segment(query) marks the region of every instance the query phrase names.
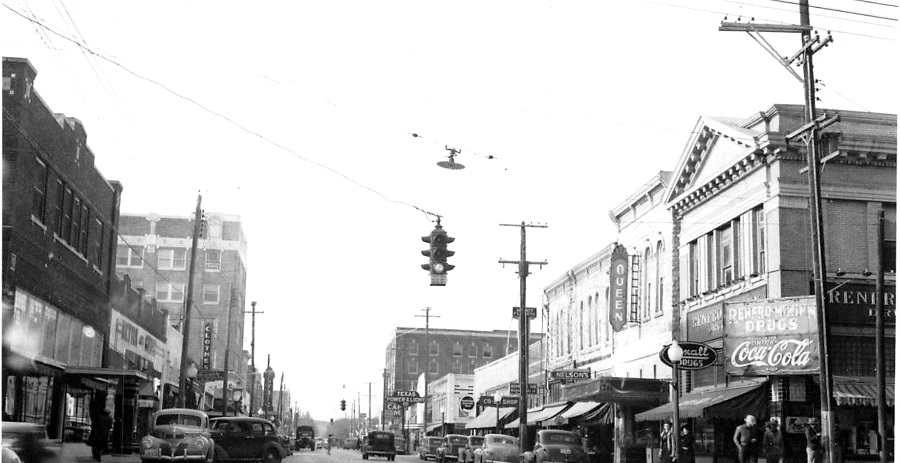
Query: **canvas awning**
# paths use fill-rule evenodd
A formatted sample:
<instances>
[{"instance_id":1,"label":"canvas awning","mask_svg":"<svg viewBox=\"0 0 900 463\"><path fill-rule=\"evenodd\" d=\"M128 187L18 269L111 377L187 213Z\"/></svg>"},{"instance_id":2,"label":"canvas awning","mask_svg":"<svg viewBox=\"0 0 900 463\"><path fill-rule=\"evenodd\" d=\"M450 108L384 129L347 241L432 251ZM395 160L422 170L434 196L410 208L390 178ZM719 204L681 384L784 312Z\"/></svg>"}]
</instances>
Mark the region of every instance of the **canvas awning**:
<instances>
[{"instance_id":1,"label":"canvas awning","mask_svg":"<svg viewBox=\"0 0 900 463\"><path fill-rule=\"evenodd\" d=\"M611 424L614 422L613 415L613 409L612 404L604 403L599 407L584 416L584 421L589 422Z\"/></svg>"},{"instance_id":2,"label":"canvas awning","mask_svg":"<svg viewBox=\"0 0 900 463\"><path fill-rule=\"evenodd\" d=\"M609 377L599 377L592 380L577 382L562 387L562 399L575 402L591 401L606 403L643 403L655 405L668 398L669 382L664 380L641 378Z\"/></svg>"},{"instance_id":3,"label":"canvas awning","mask_svg":"<svg viewBox=\"0 0 900 463\"><path fill-rule=\"evenodd\" d=\"M499 412L500 421L501 421L513 413L517 409L514 407L501 407L499 411L493 408L487 408L479 415L466 424L466 429L487 429L496 428L497 424L497 416Z\"/></svg>"},{"instance_id":4,"label":"canvas awning","mask_svg":"<svg viewBox=\"0 0 900 463\"><path fill-rule=\"evenodd\" d=\"M569 406L568 402L562 404L550 405L540 408L527 411L527 426L532 426L544 421L549 420L553 418ZM509 429L513 429L518 427L520 422L518 418L505 427Z\"/></svg>"},{"instance_id":5,"label":"canvas awning","mask_svg":"<svg viewBox=\"0 0 900 463\"><path fill-rule=\"evenodd\" d=\"M514 429L518 428L520 422L520 418L516 418L516 419L504 426L504 428L509 429ZM531 409L527 410L527 414L530 420L532 416L544 408L542 407L538 407Z\"/></svg>"},{"instance_id":6,"label":"canvas awning","mask_svg":"<svg viewBox=\"0 0 900 463\"><path fill-rule=\"evenodd\" d=\"M693 418L714 416L721 418L740 418L750 414L762 417L765 413L766 399L763 386L764 383L754 383L737 387L721 388L696 393L684 394L679 401L679 413L681 418ZM658 421L671 420L673 416L673 405L671 402L635 415L635 421Z\"/></svg>"},{"instance_id":7,"label":"canvas awning","mask_svg":"<svg viewBox=\"0 0 900 463\"><path fill-rule=\"evenodd\" d=\"M875 382L875 378L855 379L842 379L835 376L833 386L833 395L838 406L869 406L873 407L877 406L878 392L877 386ZM887 406L894 407L894 383L888 382L885 386L885 397Z\"/></svg>"},{"instance_id":8,"label":"canvas awning","mask_svg":"<svg viewBox=\"0 0 900 463\"><path fill-rule=\"evenodd\" d=\"M96 367L91 367L67 366L64 371L65 375L70 376L82 376L104 378L125 378L129 377L144 380L148 380L148 375L142 371L130 369L119 369Z\"/></svg>"},{"instance_id":9,"label":"canvas awning","mask_svg":"<svg viewBox=\"0 0 900 463\"><path fill-rule=\"evenodd\" d=\"M439 428L444 424L440 423L436 423L438 424L434 424L427 427L426 432L426 433L434 431L434 430Z\"/></svg>"},{"instance_id":10,"label":"canvas awning","mask_svg":"<svg viewBox=\"0 0 900 463\"><path fill-rule=\"evenodd\" d=\"M577 402L572 405L569 409L562 413L562 418L567 419L577 418L587 414L593 411L599 407L604 404L597 402L592 402Z\"/></svg>"}]
</instances>

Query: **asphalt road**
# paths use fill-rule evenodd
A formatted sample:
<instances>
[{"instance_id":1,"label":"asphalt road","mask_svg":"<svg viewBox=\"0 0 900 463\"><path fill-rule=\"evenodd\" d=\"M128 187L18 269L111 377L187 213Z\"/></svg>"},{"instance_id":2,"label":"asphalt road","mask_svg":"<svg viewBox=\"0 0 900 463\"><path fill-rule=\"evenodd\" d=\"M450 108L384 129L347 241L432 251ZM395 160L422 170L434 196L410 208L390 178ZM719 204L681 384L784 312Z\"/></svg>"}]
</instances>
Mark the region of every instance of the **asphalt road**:
<instances>
[{"instance_id":1,"label":"asphalt road","mask_svg":"<svg viewBox=\"0 0 900 463\"><path fill-rule=\"evenodd\" d=\"M317 449L314 453L306 449L295 451L292 455L283 460L284 463L363 463L362 457L360 452L355 450L346 450L333 448L330 455L323 449ZM414 453L413 455L397 455L395 462L412 463L422 463ZM378 463L383 461L386 462L386 458L372 457L365 462L371 462Z\"/></svg>"}]
</instances>

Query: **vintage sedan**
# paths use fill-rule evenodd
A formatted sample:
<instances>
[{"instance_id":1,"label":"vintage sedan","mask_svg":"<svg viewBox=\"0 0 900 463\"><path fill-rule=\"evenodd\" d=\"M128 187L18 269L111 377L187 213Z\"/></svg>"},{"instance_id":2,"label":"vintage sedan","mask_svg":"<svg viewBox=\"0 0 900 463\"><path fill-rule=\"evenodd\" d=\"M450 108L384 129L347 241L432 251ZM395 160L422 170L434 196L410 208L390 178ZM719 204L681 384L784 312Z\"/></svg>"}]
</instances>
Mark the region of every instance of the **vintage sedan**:
<instances>
[{"instance_id":1,"label":"vintage sedan","mask_svg":"<svg viewBox=\"0 0 900 463\"><path fill-rule=\"evenodd\" d=\"M191 461L201 461L207 463L212 463L214 456L214 444L210 434L210 425L208 416L203 412L191 409L172 408L159 411L152 416L150 434L142 438L140 451L141 461L145 463L156 462Z\"/></svg>"},{"instance_id":2,"label":"vintage sedan","mask_svg":"<svg viewBox=\"0 0 900 463\"><path fill-rule=\"evenodd\" d=\"M484 440L484 436L468 435L465 446L461 446L458 451L458 463L474 463L474 450L482 446Z\"/></svg>"},{"instance_id":3,"label":"vintage sedan","mask_svg":"<svg viewBox=\"0 0 900 463\"><path fill-rule=\"evenodd\" d=\"M288 456L283 437L277 433L275 426L271 421L257 417L219 417L210 420L211 434L215 442L215 456L216 462L233 462L248 461L268 463L277 463Z\"/></svg>"},{"instance_id":4,"label":"vintage sedan","mask_svg":"<svg viewBox=\"0 0 900 463\"><path fill-rule=\"evenodd\" d=\"M29 423L4 421L2 427L3 463L19 461L27 462L32 459L48 463L59 462L62 448L60 443L47 437L46 427L44 425Z\"/></svg>"},{"instance_id":5,"label":"vintage sedan","mask_svg":"<svg viewBox=\"0 0 900 463\"><path fill-rule=\"evenodd\" d=\"M587 463L588 459L582 443L581 437L575 433L561 430L542 430L537 433L535 446L533 451L523 454L523 461L526 463Z\"/></svg>"},{"instance_id":6,"label":"vintage sedan","mask_svg":"<svg viewBox=\"0 0 900 463\"><path fill-rule=\"evenodd\" d=\"M447 463L450 461L455 461L458 459L459 449L465 447L467 440L467 436L459 434L449 434L444 436L442 442L441 447L438 448L438 453L437 460L441 463Z\"/></svg>"},{"instance_id":7,"label":"vintage sedan","mask_svg":"<svg viewBox=\"0 0 900 463\"><path fill-rule=\"evenodd\" d=\"M421 442L418 449L418 455L420 460L428 460L429 458L437 460L437 451L441 444L442 440L440 437L432 436L426 436Z\"/></svg>"},{"instance_id":8,"label":"vintage sedan","mask_svg":"<svg viewBox=\"0 0 900 463\"><path fill-rule=\"evenodd\" d=\"M497 462L508 463L517 463L519 455L519 440L515 437L502 434L487 434L484 438L482 446L474 450L474 463L493 463Z\"/></svg>"}]
</instances>

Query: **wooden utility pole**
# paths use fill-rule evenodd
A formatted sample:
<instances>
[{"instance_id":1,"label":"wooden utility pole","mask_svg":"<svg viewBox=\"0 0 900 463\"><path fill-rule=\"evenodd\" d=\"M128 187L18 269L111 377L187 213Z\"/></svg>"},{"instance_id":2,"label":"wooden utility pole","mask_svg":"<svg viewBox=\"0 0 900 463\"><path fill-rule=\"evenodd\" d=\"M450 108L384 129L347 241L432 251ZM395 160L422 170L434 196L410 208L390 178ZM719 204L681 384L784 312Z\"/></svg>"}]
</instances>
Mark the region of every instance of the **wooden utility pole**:
<instances>
[{"instance_id":1,"label":"wooden utility pole","mask_svg":"<svg viewBox=\"0 0 900 463\"><path fill-rule=\"evenodd\" d=\"M256 379L255 356L255 315L264 313L264 312L256 310L257 301L251 301L251 311L243 313L251 313L251 364L250 379L249 383L250 387L250 393L249 416L254 416L255 410L255 399Z\"/></svg>"},{"instance_id":2,"label":"wooden utility pole","mask_svg":"<svg viewBox=\"0 0 900 463\"><path fill-rule=\"evenodd\" d=\"M202 196L198 195L196 204L192 237L186 299L182 315L181 333L183 337L182 342L182 349L180 361L179 392L177 403L177 407L184 408L187 391L187 376L190 340L190 327L194 276L196 265L196 258L197 244L201 230L201 208Z\"/></svg>"},{"instance_id":3,"label":"wooden utility pole","mask_svg":"<svg viewBox=\"0 0 900 463\"><path fill-rule=\"evenodd\" d=\"M425 347L426 351L425 353L426 363L424 371L424 392L423 415L423 436L427 435L427 430L429 422L428 418L429 406L429 374L431 358L430 357L430 346L429 342L430 330L430 318L440 318L440 316L435 315L431 315L431 307L427 307L421 310L425 312L425 315L415 315L415 317L424 317L426 320L425 329Z\"/></svg>"},{"instance_id":4,"label":"wooden utility pole","mask_svg":"<svg viewBox=\"0 0 900 463\"><path fill-rule=\"evenodd\" d=\"M284 421L283 417L284 391L284 373L282 372L280 379L279 397L278 410L278 422L277 424L279 427L283 425L283 421Z\"/></svg>"},{"instance_id":5,"label":"wooden utility pole","mask_svg":"<svg viewBox=\"0 0 900 463\"><path fill-rule=\"evenodd\" d=\"M743 31L749 34L787 69L796 78L800 79L789 66L799 58L803 66L803 82L805 104L804 125L786 136L787 143L798 138L805 142L807 165L801 172L807 172L809 189L810 235L812 247L813 266L813 282L817 316L817 332L820 351L819 375L820 379L821 437L824 463L835 463L833 443L834 429L834 419L831 402L832 398L832 382L830 362L828 314L826 310L824 282L826 275L825 245L821 193L821 166L833 156L822 157L819 153L819 140L824 129L840 120L840 116L816 115L816 81L814 76L813 55L832 41L830 34L824 39L811 37L811 30L808 0L799 0L800 26L745 23L722 23L719 31ZM784 32L801 34L801 48L790 58L780 58L778 54L761 36L760 32Z\"/></svg>"},{"instance_id":6,"label":"wooden utility pole","mask_svg":"<svg viewBox=\"0 0 900 463\"><path fill-rule=\"evenodd\" d=\"M226 328L227 332L223 368L223 375L222 386L223 390L222 395L222 416L227 416L228 390L228 375L230 360L231 327L230 322L232 307L235 302L235 289L230 286L229 289L230 296L227 314L226 315Z\"/></svg>"},{"instance_id":7,"label":"wooden utility pole","mask_svg":"<svg viewBox=\"0 0 900 463\"><path fill-rule=\"evenodd\" d=\"M527 452L527 400L529 369L529 348L528 343L529 339L530 319L526 312L526 282L530 265L539 265L541 269L548 261L532 262L526 260L526 228L547 228L546 225L527 224L523 221L519 224L500 224L500 226L509 226L520 227L520 259L516 261L500 260L500 264L517 264L520 284L519 327L518 331L519 365L519 436L520 452Z\"/></svg>"},{"instance_id":8,"label":"wooden utility pole","mask_svg":"<svg viewBox=\"0 0 900 463\"><path fill-rule=\"evenodd\" d=\"M877 411L879 442L879 455L880 463L888 462L887 454L888 450L887 433L886 376L885 334L884 301L884 265L883 252L884 230L884 210L880 209L877 213L876 234L876 263L875 274L876 278L875 299L876 327L876 374L877 396Z\"/></svg>"}]
</instances>

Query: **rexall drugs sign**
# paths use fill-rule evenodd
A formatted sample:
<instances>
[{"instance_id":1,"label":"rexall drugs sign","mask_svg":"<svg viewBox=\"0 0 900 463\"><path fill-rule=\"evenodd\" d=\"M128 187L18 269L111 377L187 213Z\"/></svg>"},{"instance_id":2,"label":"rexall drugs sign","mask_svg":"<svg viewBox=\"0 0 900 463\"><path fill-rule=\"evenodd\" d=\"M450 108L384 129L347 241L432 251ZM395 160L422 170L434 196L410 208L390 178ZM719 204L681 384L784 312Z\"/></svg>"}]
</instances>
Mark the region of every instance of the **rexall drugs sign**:
<instances>
[{"instance_id":1,"label":"rexall drugs sign","mask_svg":"<svg viewBox=\"0 0 900 463\"><path fill-rule=\"evenodd\" d=\"M726 303L724 310L724 344L726 372L732 375L754 376L778 374L782 375L818 373L820 352L817 334L817 316L814 297L805 297L774 299L763 299L744 302Z\"/></svg>"}]
</instances>

